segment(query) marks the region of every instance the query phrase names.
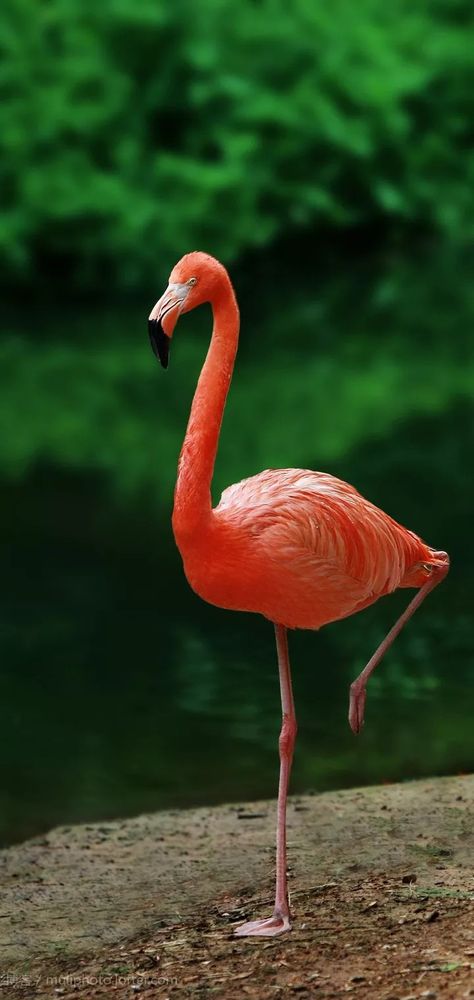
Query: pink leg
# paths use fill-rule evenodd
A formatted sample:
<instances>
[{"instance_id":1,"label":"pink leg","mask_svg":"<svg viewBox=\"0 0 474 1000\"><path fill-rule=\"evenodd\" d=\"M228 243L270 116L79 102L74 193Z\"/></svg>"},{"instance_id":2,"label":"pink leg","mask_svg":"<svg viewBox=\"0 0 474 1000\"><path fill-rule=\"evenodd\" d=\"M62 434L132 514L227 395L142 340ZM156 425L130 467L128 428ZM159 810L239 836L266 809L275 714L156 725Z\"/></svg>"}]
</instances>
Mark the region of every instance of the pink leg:
<instances>
[{"instance_id":1,"label":"pink leg","mask_svg":"<svg viewBox=\"0 0 474 1000\"><path fill-rule=\"evenodd\" d=\"M280 771L277 814L276 858L276 891L274 911L271 917L264 919L247 922L237 927L234 933L238 936L256 935L261 936L274 936L290 929L290 914L287 885L286 834L286 810L288 786L293 756L297 727L292 691L286 627L275 625L282 708L282 726L279 739Z\"/></svg>"},{"instance_id":2,"label":"pink leg","mask_svg":"<svg viewBox=\"0 0 474 1000\"><path fill-rule=\"evenodd\" d=\"M432 575L424 584L409 604L407 608L394 625L380 645L362 672L351 685L350 690L349 721L350 726L355 734L359 734L364 722L364 712L366 696L366 684L368 679L382 659L386 651L431 590L438 585L447 573L449 568L449 561L442 565L432 565Z\"/></svg>"}]
</instances>

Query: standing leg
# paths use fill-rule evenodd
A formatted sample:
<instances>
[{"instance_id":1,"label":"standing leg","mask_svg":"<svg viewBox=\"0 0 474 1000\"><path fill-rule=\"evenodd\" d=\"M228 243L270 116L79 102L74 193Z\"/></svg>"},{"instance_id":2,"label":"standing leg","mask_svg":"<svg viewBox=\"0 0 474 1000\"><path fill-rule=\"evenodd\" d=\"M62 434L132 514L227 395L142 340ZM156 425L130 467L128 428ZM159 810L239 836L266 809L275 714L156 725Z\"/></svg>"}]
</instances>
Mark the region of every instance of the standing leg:
<instances>
[{"instance_id":1,"label":"standing leg","mask_svg":"<svg viewBox=\"0 0 474 1000\"><path fill-rule=\"evenodd\" d=\"M255 935L274 936L290 929L290 914L287 885L286 834L286 808L288 787L297 729L292 690L286 627L275 625L275 630L278 658L282 711L282 726L279 739L280 769L277 815L276 858L276 890L274 911L272 917L245 923L236 928L235 934L239 936Z\"/></svg>"},{"instance_id":2,"label":"standing leg","mask_svg":"<svg viewBox=\"0 0 474 1000\"><path fill-rule=\"evenodd\" d=\"M366 682L375 669L394 640L431 590L438 585L447 573L449 568L449 562L446 555L446 562L441 565L433 565L431 575L418 592L382 642L362 672L351 685L350 690L349 721L350 726L354 733L358 734L363 726L366 695Z\"/></svg>"}]
</instances>

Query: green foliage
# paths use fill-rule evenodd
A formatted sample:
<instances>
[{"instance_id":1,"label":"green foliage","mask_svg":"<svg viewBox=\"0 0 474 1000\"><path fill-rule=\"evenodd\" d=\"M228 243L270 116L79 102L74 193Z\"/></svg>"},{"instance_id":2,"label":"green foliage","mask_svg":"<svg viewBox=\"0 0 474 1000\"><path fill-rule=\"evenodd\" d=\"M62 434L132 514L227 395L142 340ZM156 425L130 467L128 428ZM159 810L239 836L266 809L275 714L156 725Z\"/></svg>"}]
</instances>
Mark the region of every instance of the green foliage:
<instances>
[{"instance_id":1,"label":"green foliage","mask_svg":"<svg viewBox=\"0 0 474 1000\"><path fill-rule=\"evenodd\" d=\"M230 6L222 0L177 0L172 5L149 0L109 0L101 5L88 0L9 0L0 13L0 185L4 200L0 224L0 257L4 280L39 281L49 268L64 282L91 288L106 279L127 288L151 280L163 260L164 269L186 249L201 246L230 261L249 248L264 247L297 227L336 228L377 223L391 230L410 223L466 240L474 234L474 155L470 138L474 108L473 9L468 0L425 0L421 3L337 0L328 5L312 0L271 0Z\"/></svg>"}]
</instances>

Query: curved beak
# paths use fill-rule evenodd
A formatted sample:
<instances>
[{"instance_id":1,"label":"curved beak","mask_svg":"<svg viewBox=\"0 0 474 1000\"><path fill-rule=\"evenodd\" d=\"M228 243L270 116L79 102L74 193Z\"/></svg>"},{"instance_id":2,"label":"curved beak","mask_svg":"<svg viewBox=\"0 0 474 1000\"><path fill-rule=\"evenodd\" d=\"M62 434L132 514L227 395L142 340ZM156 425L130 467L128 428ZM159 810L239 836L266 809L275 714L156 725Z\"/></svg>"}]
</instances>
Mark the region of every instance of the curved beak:
<instances>
[{"instance_id":1,"label":"curved beak","mask_svg":"<svg viewBox=\"0 0 474 1000\"><path fill-rule=\"evenodd\" d=\"M170 340L189 291L189 286L185 284L170 283L164 294L155 305L150 314L148 321L148 329L152 350L161 363L163 368L167 368L168 362Z\"/></svg>"}]
</instances>

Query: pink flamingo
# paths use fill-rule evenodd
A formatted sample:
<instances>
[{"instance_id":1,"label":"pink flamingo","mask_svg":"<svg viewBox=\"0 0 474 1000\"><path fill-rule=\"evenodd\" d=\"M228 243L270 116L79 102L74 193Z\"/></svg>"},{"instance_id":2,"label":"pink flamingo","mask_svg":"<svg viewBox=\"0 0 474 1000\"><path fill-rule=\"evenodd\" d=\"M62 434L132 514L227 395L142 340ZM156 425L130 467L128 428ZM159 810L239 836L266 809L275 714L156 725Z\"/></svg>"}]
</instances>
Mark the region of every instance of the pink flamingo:
<instances>
[{"instance_id":1,"label":"pink flamingo","mask_svg":"<svg viewBox=\"0 0 474 1000\"><path fill-rule=\"evenodd\" d=\"M179 462L172 520L174 533L189 584L204 600L223 608L261 613L275 625L282 708L282 726L279 739L280 771L277 813L275 906L271 917L246 922L236 928L235 934L272 936L291 929L286 866L286 801L297 728L292 690L287 639L287 628L315 629L355 613L400 587L420 588L350 688L349 722L354 733L359 733L363 724L367 680L401 629L429 593L448 572L449 558L445 552L435 550L360 495L352 486L328 474L300 469L268 470L228 487L213 510L210 490L223 412L234 366L239 334L239 311L231 282L224 266L206 253L194 252L183 257L173 269L167 289L149 316L149 333L154 352L166 369L171 336L179 316L204 303L211 303L214 319L211 343L197 386Z\"/></svg>"}]
</instances>

